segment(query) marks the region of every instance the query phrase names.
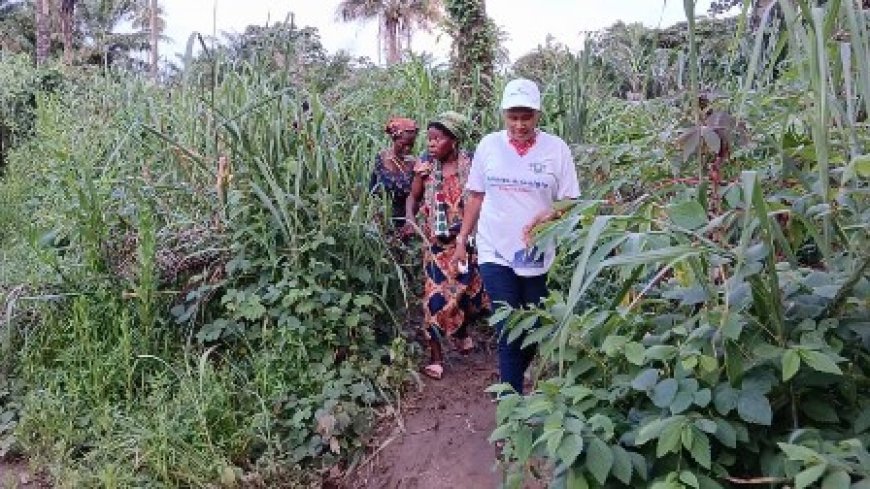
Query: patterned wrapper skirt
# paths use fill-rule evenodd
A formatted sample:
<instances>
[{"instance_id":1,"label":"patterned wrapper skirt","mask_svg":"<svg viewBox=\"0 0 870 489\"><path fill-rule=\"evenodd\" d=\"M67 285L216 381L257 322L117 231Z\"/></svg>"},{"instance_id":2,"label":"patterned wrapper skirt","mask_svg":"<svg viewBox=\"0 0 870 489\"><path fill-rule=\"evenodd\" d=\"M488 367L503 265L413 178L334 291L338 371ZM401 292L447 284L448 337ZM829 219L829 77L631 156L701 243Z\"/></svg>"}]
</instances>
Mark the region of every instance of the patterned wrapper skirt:
<instances>
[{"instance_id":1,"label":"patterned wrapper skirt","mask_svg":"<svg viewBox=\"0 0 870 489\"><path fill-rule=\"evenodd\" d=\"M468 253L469 269L466 273L455 275L450 272L450 262L455 250L456 242L445 243L431 240L424 261L425 277L424 300L426 338L432 338L433 334L441 336L452 336L464 327L489 312L489 300L484 290L476 254L471 248Z\"/></svg>"}]
</instances>

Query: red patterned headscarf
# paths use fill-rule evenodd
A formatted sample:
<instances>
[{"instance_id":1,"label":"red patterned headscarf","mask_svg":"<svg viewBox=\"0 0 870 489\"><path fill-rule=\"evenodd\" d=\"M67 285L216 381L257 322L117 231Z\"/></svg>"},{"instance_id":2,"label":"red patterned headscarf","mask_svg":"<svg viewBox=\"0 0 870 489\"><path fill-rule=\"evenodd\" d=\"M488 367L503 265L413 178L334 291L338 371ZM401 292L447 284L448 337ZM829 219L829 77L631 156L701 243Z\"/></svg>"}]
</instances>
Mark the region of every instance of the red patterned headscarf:
<instances>
[{"instance_id":1,"label":"red patterned headscarf","mask_svg":"<svg viewBox=\"0 0 870 489\"><path fill-rule=\"evenodd\" d=\"M417 131L418 127L415 121L412 119L400 117L392 117L385 126L385 132L392 137L398 137L402 132L409 131Z\"/></svg>"}]
</instances>

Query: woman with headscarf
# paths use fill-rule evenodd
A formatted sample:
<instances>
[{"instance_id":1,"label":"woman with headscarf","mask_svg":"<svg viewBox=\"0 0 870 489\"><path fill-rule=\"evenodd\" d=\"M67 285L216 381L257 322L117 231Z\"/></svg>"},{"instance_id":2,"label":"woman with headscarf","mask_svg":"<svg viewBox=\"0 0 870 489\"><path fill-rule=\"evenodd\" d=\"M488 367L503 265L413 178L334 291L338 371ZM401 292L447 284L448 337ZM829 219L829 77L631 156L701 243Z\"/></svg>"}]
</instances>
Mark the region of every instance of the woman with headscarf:
<instances>
[{"instance_id":1,"label":"woman with headscarf","mask_svg":"<svg viewBox=\"0 0 870 489\"><path fill-rule=\"evenodd\" d=\"M481 272L487 293L494 303L505 303L514 308L538 306L547 293L547 273L555 257L555 247L549 244L540 249L532 244L531 234L536 226L558 217L557 202L578 198L580 194L577 173L569 147L562 139L536 128L540 119L541 97L537 85L528 79L515 79L505 86L501 107L506 129L485 136L477 147L467 186L469 196L453 262L457 263L467 260L463 245L475 229ZM499 369L502 382L509 383L518 393L522 394L524 374L536 353L533 345L523 348L523 336L509 343L507 334L502 334L503 321L496 326L499 332Z\"/></svg>"},{"instance_id":2,"label":"woman with headscarf","mask_svg":"<svg viewBox=\"0 0 870 489\"><path fill-rule=\"evenodd\" d=\"M424 333L429 344L432 361L422 370L428 377L440 379L443 373L442 337L456 338L461 353L468 353L475 347L468 330L468 325L488 309L488 301L483 290L483 285L476 262L476 251L466 242L459 243L456 238L461 228L467 193L465 189L471 167L471 156L459 147L467 136L467 119L457 112L444 112L427 125L427 151L416 166L412 189L406 204L406 219L413 223L416 204L421 203L420 211L424 219L422 233L425 238L424 267L425 277L424 300ZM463 246L468 259L454 267L451 261L457 246Z\"/></svg>"},{"instance_id":3,"label":"woman with headscarf","mask_svg":"<svg viewBox=\"0 0 870 489\"><path fill-rule=\"evenodd\" d=\"M392 228L397 231L403 236L408 236L411 232L411 227L407 225L405 220L406 200L411 188L414 167L418 160L412 153L413 147L419 131L417 124L414 120L400 117L392 117L386 125L385 131L392 141L391 146L379 152L375 158L375 164L370 181L370 190L382 192L390 202Z\"/></svg>"}]
</instances>

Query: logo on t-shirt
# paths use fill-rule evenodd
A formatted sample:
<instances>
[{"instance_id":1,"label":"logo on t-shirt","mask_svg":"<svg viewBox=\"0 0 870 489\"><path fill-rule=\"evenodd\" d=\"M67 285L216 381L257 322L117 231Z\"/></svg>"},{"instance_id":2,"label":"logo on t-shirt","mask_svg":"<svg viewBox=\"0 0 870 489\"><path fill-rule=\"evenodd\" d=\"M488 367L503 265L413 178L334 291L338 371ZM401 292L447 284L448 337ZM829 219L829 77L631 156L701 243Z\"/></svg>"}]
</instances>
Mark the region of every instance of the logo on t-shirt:
<instances>
[{"instance_id":1,"label":"logo on t-shirt","mask_svg":"<svg viewBox=\"0 0 870 489\"><path fill-rule=\"evenodd\" d=\"M536 174L540 174L545 172L547 168L555 164L554 160L550 158L543 158L545 159L531 161L528 166L530 171Z\"/></svg>"},{"instance_id":2,"label":"logo on t-shirt","mask_svg":"<svg viewBox=\"0 0 870 489\"><path fill-rule=\"evenodd\" d=\"M534 161L530 163L529 164L529 170L536 174L539 174L543 172L546 166L544 162L540 161Z\"/></svg>"},{"instance_id":3,"label":"logo on t-shirt","mask_svg":"<svg viewBox=\"0 0 870 489\"><path fill-rule=\"evenodd\" d=\"M543 268L544 264L544 253L540 251L536 245L530 249L523 249L519 250L514 254L512 266L516 268Z\"/></svg>"}]
</instances>

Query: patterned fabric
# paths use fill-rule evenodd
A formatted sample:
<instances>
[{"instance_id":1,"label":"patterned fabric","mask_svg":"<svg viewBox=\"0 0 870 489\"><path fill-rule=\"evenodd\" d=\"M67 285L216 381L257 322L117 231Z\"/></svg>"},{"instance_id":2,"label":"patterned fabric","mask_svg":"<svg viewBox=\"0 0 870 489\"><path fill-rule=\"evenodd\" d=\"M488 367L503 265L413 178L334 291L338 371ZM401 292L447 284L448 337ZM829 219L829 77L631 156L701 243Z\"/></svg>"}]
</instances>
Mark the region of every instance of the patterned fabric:
<instances>
[{"instance_id":1,"label":"patterned fabric","mask_svg":"<svg viewBox=\"0 0 870 489\"><path fill-rule=\"evenodd\" d=\"M465 184L470 173L472 157L466 151L459 151L457 174L445 179L441 167L441 163L427 154L422 155L415 168L414 172L423 176L424 194L421 210L426 220L426 234L443 240L450 239L456 236L460 230L464 209L464 200L466 196ZM457 187L453 185L457 177L462 186Z\"/></svg>"},{"instance_id":2,"label":"patterned fabric","mask_svg":"<svg viewBox=\"0 0 870 489\"><path fill-rule=\"evenodd\" d=\"M417 158L410 155L405 157L404 161L397 163L392 150L388 149L377 153L375 163L370 182L370 190L383 192L386 197L390 199L392 210L392 218L394 226L399 226L404 223L406 199L410 193L413 176L413 169L417 162ZM403 165L403 171L398 171L393 167L397 164ZM393 161L393 165L387 166L385 161Z\"/></svg>"},{"instance_id":3,"label":"patterned fabric","mask_svg":"<svg viewBox=\"0 0 870 489\"><path fill-rule=\"evenodd\" d=\"M525 156L531 149L535 144L536 140L535 136L530 139L525 141L522 141L510 138L509 141L510 145L515 149L520 156Z\"/></svg>"},{"instance_id":4,"label":"patterned fabric","mask_svg":"<svg viewBox=\"0 0 870 489\"><path fill-rule=\"evenodd\" d=\"M455 238L459 230L464 209L465 188L472 160L467 153L461 151L457 173L445 176L441 170L441 164L425 154L414 170L423 178L424 195L420 211L424 218L423 230L427 239L427 248L424 257L425 284L424 291L425 332L428 339L436 335L451 335L489 311L489 301L484 291L475 249L468 247L468 272L456 275L451 270L451 262L456 246ZM444 218L441 223L435 216L438 208L442 209ZM435 232L438 228L447 230L446 236L440 236Z\"/></svg>"},{"instance_id":5,"label":"patterned fabric","mask_svg":"<svg viewBox=\"0 0 870 489\"><path fill-rule=\"evenodd\" d=\"M415 121L409 118L393 117L388 122L385 128L385 132L392 137L396 137L406 131L417 131L418 127Z\"/></svg>"}]
</instances>

